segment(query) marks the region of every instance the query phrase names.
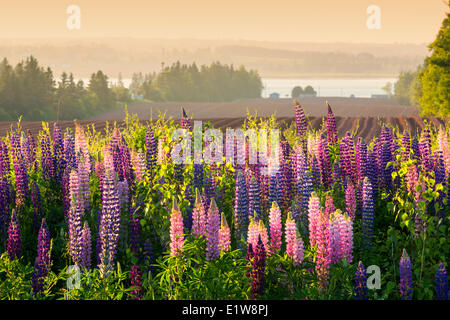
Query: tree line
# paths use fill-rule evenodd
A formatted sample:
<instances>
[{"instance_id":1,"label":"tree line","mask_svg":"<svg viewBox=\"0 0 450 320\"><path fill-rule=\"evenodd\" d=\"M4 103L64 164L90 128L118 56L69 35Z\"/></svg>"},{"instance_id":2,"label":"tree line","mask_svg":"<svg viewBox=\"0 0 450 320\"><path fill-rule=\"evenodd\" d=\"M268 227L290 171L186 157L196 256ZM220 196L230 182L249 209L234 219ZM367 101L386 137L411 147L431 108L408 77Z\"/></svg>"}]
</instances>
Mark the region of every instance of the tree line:
<instances>
[{"instance_id":1,"label":"tree line","mask_svg":"<svg viewBox=\"0 0 450 320\"><path fill-rule=\"evenodd\" d=\"M393 92L394 96L400 104L408 105L419 106L422 115L427 116L431 115L443 117L450 117L450 16L449 12L447 16L444 20L436 38L429 46L431 52L430 56L426 58L423 65L418 67L416 71L409 71L401 72L397 81L394 85Z\"/></svg>"},{"instance_id":2,"label":"tree line","mask_svg":"<svg viewBox=\"0 0 450 320\"><path fill-rule=\"evenodd\" d=\"M155 101L178 101L201 102L225 102L242 99L257 98L261 97L261 93L263 87L261 78L256 70L246 70L244 66L236 68L232 65L226 65L216 62L209 65L203 65L199 67L194 63L190 64L181 64L179 61L169 66L164 67L160 73L142 74L134 74L130 88L131 93L135 96L140 94L143 98Z\"/></svg>"}]
</instances>

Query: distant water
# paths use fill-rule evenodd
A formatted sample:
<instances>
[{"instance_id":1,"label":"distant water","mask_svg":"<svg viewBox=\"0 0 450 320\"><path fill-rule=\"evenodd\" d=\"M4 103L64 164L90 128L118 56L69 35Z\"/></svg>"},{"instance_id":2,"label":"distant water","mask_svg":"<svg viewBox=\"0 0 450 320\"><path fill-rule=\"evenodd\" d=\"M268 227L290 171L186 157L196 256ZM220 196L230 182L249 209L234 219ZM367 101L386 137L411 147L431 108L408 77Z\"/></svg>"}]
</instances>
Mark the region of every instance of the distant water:
<instances>
[{"instance_id":1,"label":"distant water","mask_svg":"<svg viewBox=\"0 0 450 320\"><path fill-rule=\"evenodd\" d=\"M396 78L364 79L287 79L265 78L262 80L264 88L262 94L264 98L275 92L280 94L280 98L291 97L291 91L296 86L300 86L304 88L309 85L311 85L317 93L318 96L337 97L349 97L353 95L356 97L371 97L372 94L386 94L382 89L386 84L388 82L395 83Z\"/></svg>"},{"instance_id":2,"label":"distant water","mask_svg":"<svg viewBox=\"0 0 450 320\"><path fill-rule=\"evenodd\" d=\"M395 83L396 78L359 79L289 79L263 78L262 81L264 87L262 93L262 98L267 98L270 94L275 92L279 93L281 98L291 97L291 91L296 86L300 86L304 89L307 85L311 85L317 93L318 96L335 97L350 97L352 94L356 97L371 97L372 94L386 94L381 88L386 85L387 82ZM126 87L130 87L131 79L122 79L123 82ZM111 78L109 82L116 83L118 79ZM89 81L89 79L83 79L86 85Z\"/></svg>"}]
</instances>

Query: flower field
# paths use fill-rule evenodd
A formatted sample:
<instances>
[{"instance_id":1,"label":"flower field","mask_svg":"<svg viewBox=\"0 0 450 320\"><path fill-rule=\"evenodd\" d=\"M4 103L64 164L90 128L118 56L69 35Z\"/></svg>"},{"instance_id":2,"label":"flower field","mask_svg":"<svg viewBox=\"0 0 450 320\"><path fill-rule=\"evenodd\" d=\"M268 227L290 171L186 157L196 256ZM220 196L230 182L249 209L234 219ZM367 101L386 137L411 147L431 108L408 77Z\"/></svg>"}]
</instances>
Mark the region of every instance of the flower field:
<instances>
[{"instance_id":1,"label":"flower field","mask_svg":"<svg viewBox=\"0 0 450 320\"><path fill-rule=\"evenodd\" d=\"M430 124L418 133L385 125L374 139L367 141L348 131L339 139L331 106L319 130L312 129L302 106L296 103L292 110L296 121L282 127L275 117L259 118L249 114L242 129L255 133L255 139L225 141L232 146L232 158L220 155L216 138L210 140L211 123L203 123L199 129L183 110L180 126L162 116L143 125L135 116L128 116L122 129L112 124L99 133L94 126L84 127L76 124L73 132L69 129L63 133L57 123L43 123L38 136L22 129L18 121L0 141L0 299L120 299L200 299L281 299L309 300L324 299L413 299L448 300L448 258L450 254L449 228L450 224L450 173L449 126L436 127ZM263 146L263 132L279 132L279 138L254 154L255 145ZM188 157L211 155L194 162L175 162L174 154L188 149ZM180 128L183 134L179 140L173 138ZM194 136L194 146L183 143Z\"/></svg>"}]
</instances>

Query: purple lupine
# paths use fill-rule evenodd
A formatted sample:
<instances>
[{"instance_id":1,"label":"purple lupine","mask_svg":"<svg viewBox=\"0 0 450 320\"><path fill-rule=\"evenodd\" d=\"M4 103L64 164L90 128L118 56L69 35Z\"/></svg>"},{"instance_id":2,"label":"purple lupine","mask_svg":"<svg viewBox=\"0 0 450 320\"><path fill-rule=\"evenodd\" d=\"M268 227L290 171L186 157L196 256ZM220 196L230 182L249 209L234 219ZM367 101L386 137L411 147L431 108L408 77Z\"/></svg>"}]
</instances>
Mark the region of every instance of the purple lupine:
<instances>
[{"instance_id":1,"label":"purple lupine","mask_svg":"<svg viewBox=\"0 0 450 320\"><path fill-rule=\"evenodd\" d=\"M9 217L10 195L10 187L9 182L6 176L6 174L4 175L0 174L0 239L4 240L4 236L6 232L6 228L8 224Z\"/></svg>"},{"instance_id":2,"label":"purple lupine","mask_svg":"<svg viewBox=\"0 0 450 320\"><path fill-rule=\"evenodd\" d=\"M303 176L301 188L302 188L302 207L303 211L307 211L308 207L309 200L314 189L313 188L313 179L310 171L306 171Z\"/></svg>"},{"instance_id":3,"label":"purple lupine","mask_svg":"<svg viewBox=\"0 0 450 320\"><path fill-rule=\"evenodd\" d=\"M366 271L362 262L360 261L359 261L355 275L355 284L354 295L355 299L360 300L367 300L367 291L368 293L367 286L367 278Z\"/></svg>"},{"instance_id":4,"label":"purple lupine","mask_svg":"<svg viewBox=\"0 0 450 320\"><path fill-rule=\"evenodd\" d=\"M331 108L327 101L326 103L328 110L326 124L327 128L328 144L333 145L337 144L337 137L336 122L335 117Z\"/></svg>"},{"instance_id":5,"label":"purple lupine","mask_svg":"<svg viewBox=\"0 0 450 320\"><path fill-rule=\"evenodd\" d=\"M429 127L425 127L422 131L420 140L419 144L419 148L420 158L425 170L428 172L432 171L433 163L432 164L431 153L431 135Z\"/></svg>"},{"instance_id":6,"label":"purple lupine","mask_svg":"<svg viewBox=\"0 0 450 320\"><path fill-rule=\"evenodd\" d=\"M0 140L0 176L9 176L10 166L10 160L7 146L5 145L1 139Z\"/></svg>"},{"instance_id":7,"label":"purple lupine","mask_svg":"<svg viewBox=\"0 0 450 320\"><path fill-rule=\"evenodd\" d=\"M384 143L383 143L381 151L382 152L381 163L381 168L382 172L381 177L382 187L384 187L388 191L392 189L392 174L393 170L392 166L388 166L388 163L392 161L393 160L391 151L388 144Z\"/></svg>"},{"instance_id":8,"label":"purple lupine","mask_svg":"<svg viewBox=\"0 0 450 320\"><path fill-rule=\"evenodd\" d=\"M68 216L69 238L69 249L72 260L74 264L79 265L81 264L82 256L82 245L81 241L83 229L82 221L82 217L84 213L84 200L80 188L80 181L78 173L73 170L70 174L70 180L69 184L70 194L69 193L70 201L70 207Z\"/></svg>"},{"instance_id":9,"label":"purple lupine","mask_svg":"<svg viewBox=\"0 0 450 320\"><path fill-rule=\"evenodd\" d=\"M31 191L31 197L33 208L33 213L32 224L34 229L38 231L39 225L39 221L41 221L42 217L42 200L40 191L38 186L36 182L34 180L30 187Z\"/></svg>"},{"instance_id":10,"label":"purple lupine","mask_svg":"<svg viewBox=\"0 0 450 320\"><path fill-rule=\"evenodd\" d=\"M133 300L140 300L143 298L142 295L142 273L138 265L133 265L130 272L130 277L131 285L133 288L130 293L132 296Z\"/></svg>"},{"instance_id":11,"label":"purple lupine","mask_svg":"<svg viewBox=\"0 0 450 320\"><path fill-rule=\"evenodd\" d=\"M124 139L122 138L119 149L120 153L120 157L122 164L121 169L122 167L123 173L123 178L127 180L128 185L131 187L133 186L134 176L134 174L131 162L131 154L129 149Z\"/></svg>"},{"instance_id":12,"label":"purple lupine","mask_svg":"<svg viewBox=\"0 0 450 320\"><path fill-rule=\"evenodd\" d=\"M213 197L208 212L206 226L207 241L206 254L206 260L210 261L214 260L218 258L220 253L219 246L219 233L221 222L221 217L215 201Z\"/></svg>"},{"instance_id":13,"label":"purple lupine","mask_svg":"<svg viewBox=\"0 0 450 320\"><path fill-rule=\"evenodd\" d=\"M92 268L91 267L91 257L92 247L91 232L88 224L85 220L81 236L81 261L80 265L88 269Z\"/></svg>"},{"instance_id":14,"label":"purple lupine","mask_svg":"<svg viewBox=\"0 0 450 320\"><path fill-rule=\"evenodd\" d=\"M63 154L64 163L65 167L70 167L75 168L76 166L76 162L75 143L75 139L69 127L64 135L63 148L64 153Z\"/></svg>"},{"instance_id":15,"label":"purple lupine","mask_svg":"<svg viewBox=\"0 0 450 320\"><path fill-rule=\"evenodd\" d=\"M115 181L111 155L105 153L105 174L103 186L102 201L102 212L100 221L99 232L101 244L99 257L101 262L99 266L103 277L106 276L109 269L113 267L117 249L117 245L120 232L120 216L121 218L120 210L119 195L116 182Z\"/></svg>"},{"instance_id":16,"label":"purple lupine","mask_svg":"<svg viewBox=\"0 0 450 320\"><path fill-rule=\"evenodd\" d=\"M367 171L367 175L372 186L372 191L373 199L375 202L375 200L378 196L378 177L379 179L378 172L376 159L376 155L375 152L368 152L367 157L367 165L366 169Z\"/></svg>"},{"instance_id":17,"label":"purple lupine","mask_svg":"<svg viewBox=\"0 0 450 320\"><path fill-rule=\"evenodd\" d=\"M306 133L307 127L307 123L305 114L302 106L296 101L295 102L295 115L296 121L297 133L300 137L304 137Z\"/></svg>"},{"instance_id":18,"label":"purple lupine","mask_svg":"<svg viewBox=\"0 0 450 320\"><path fill-rule=\"evenodd\" d=\"M32 277L33 287L33 291L35 295L43 290L44 279L47 277L50 270L51 243L50 233L45 220L46 219L42 219L42 223L39 231L38 236L37 255L34 266L34 271Z\"/></svg>"},{"instance_id":19,"label":"purple lupine","mask_svg":"<svg viewBox=\"0 0 450 320\"><path fill-rule=\"evenodd\" d=\"M153 246L149 238L147 238L144 243L144 260L145 264L147 267L147 272L153 272L153 269L152 264L154 264Z\"/></svg>"},{"instance_id":20,"label":"purple lupine","mask_svg":"<svg viewBox=\"0 0 450 320\"><path fill-rule=\"evenodd\" d=\"M372 196L372 187L370 182L368 178L366 177L363 182L362 191L362 235L363 245L366 249L370 247L372 240L373 236L374 218L374 202Z\"/></svg>"},{"instance_id":21,"label":"purple lupine","mask_svg":"<svg viewBox=\"0 0 450 320\"><path fill-rule=\"evenodd\" d=\"M415 159L419 160L420 158L419 141L417 137L418 136L414 136L414 137L411 142L411 144L412 158Z\"/></svg>"},{"instance_id":22,"label":"purple lupine","mask_svg":"<svg viewBox=\"0 0 450 320\"><path fill-rule=\"evenodd\" d=\"M249 207L248 211L249 215L250 215L259 219L261 215L260 198L260 193L258 184L256 179L253 175L250 181L249 192L248 190Z\"/></svg>"},{"instance_id":23,"label":"purple lupine","mask_svg":"<svg viewBox=\"0 0 450 320\"><path fill-rule=\"evenodd\" d=\"M355 218L356 209L356 205L355 190L352 182L348 181L346 185L345 194L346 213L353 219Z\"/></svg>"},{"instance_id":24,"label":"purple lupine","mask_svg":"<svg viewBox=\"0 0 450 320\"><path fill-rule=\"evenodd\" d=\"M64 158L63 154L64 152L63 145L63 141L61 129L57 123L55 121L53 128L53 146L54 162L55 172L56 178L58 182L61 182L61 180L64 168Z\"/></svg>"},{"instance_id":25,"label":"purple lupine","mask_svg":"<svg viewBox=\"0 0 450 320\"><path fill-rule=\"evenodd\" d=\"M327 191L331 184L331 169L329 153L328 146L324 136L322 134L321 136L318 143L318 165L321 178L321 182Z\"/></svg>"},{"instance_id":26,"label":"purple lupine","mask_svg":"<svg viewBox=\"0 0 450 320\"><path fill-rule=\"evenodd\" d=\"M411 150L410 136L408 131L404 129L402 137L402 142L401 144L403 149L402 154L402 161L406 162L409 158Z\"/></svg>"},{"instance_id":27,"label":"purple lupine","mask_svg":"<svg viewBox=\"0 0 450 320\"><path fill-rule=\"evenodd\" d=\"M14 169L16 181L16 207L20 210L24 206L29 194L28 180L28 176L26 167L23 159L16 159L14 162Z\"/></svg>"},{"instance_id":28,"label":"purple lupine","mask_svg":"<svg viewBox=\"0 0 450 320\"><path fill-rule=\"evenodd\" d=\"M181 119L180 124L181 129L185 129L189 131L191 131L192 128L189 117L187 116L186 112L183 107L181 107L181 111L182 115Z\"/></svg>"},{"instance_id":29,"label":"purple lupine","mask_svg":"<svg viewBox=\"0 0 450 320\"><path fill-rule=\"evenodd\" d=\"M129 221L130 229L130 249L131 253L135 255L136 257L140 257L141 251L141 234L142 230L141 223L141 216L142 204L134 202L132 206L130 212L130 223Z\"/></svg>"},{"instance_id":30,"label":"purple lupine","mask_svg":"<svg viewBox=\"0 0 450 320\"><path fill-rule=\"evenodd\" d=\"M213 179L210 172L208 171L204 177L204 183L205 205L205 210L208 211L211 200L214 198L215 194L214 184Z\"/></svg>"},{"instance_id":31,"label":"purple lupine","mask_svg":"<svg viewBox=\"0 0 450 320\"><path fill-rule=\"evenodd\" d=\"M219 233L219 247L220 251L225 252L229 250L231 241L230 240L230 229L227 222L226 218L223 212L222 211L221 218L221 223Z\"/></svg>"},{"instance_id":32,"label":"purple lupine","mask_svg":"<svg viewBox=\"0 0 450 320\"><path fill-rule=\"evenodd\" d=\"M20 136L18 132L13 128L11 128L10 137L10 143L12 160L14 161L18 158L21 158L20 147Z\"/></svg>"},{"instance_id":33,"label":"purple lupine","mask_svg":"<svg viewBox=\"0 0 450 320\"><path fill-rule=\"evenodd\" d=\"M263 242L262 243L261 237L259 237L254 256L252 266L252 290L251 288L252 297L255 299L262 296L264 291L265 271L265 266L266 254Z\"/></svg>"},{"instance_id":34,"label":"purple lupine","mask_svg":"<svg viewBox=\"0 0 450 320\"><path fill-rule=\"evenodd\" d=\"M55 178L54 156L52 152L52 148L51 143L50 136L47 130L41 131L40 147L41 145L41 165L43 178L46 180L50 180Z\"/></svg>"},{"instance_id":35,"label":"purple lupine","mask_svg":"<svg viewBox=\"0 0 450 320\"><path fill-rule=\"evenodd\" d=\"M9 257L11 260L18 259L21 257L21 244L20 227L15 210L13 209L12 211L11 218L9 226L8 231L7 250Z\"/></svg>"},{"instance_id":36,"label":"purple lupine","mask_svg":"<svg viewBox=\"0 0 450 320\"><path fill-rule=\"evenodd\" d=\"M30 160L30 164L33 168L36 164L36 145L35 140L30 129L27 129L27 139L28 149L30 153L30 157L29 162Z\"/></svg>"},{"instance_id":37,"label":"purple lupine","mask_svg":"<svg viewBox=\"0 0 450 320\"><path fill-rule=\"evenodd\" d=\"M342 178L342 174L338 159L335 159L332 170L332 182L333 188L343 190L341 189L345 188L344 182Z\"/></svg>"},{"instance_id":38,"label":"purple lupine","mask_svg":"<svg viewBox=\"0 0 450 320\"><path fill-rule=\"evenodd\" d=\"M21 156L24 161L24 163L27 168L31 166L32 165L29 147L28 142L23 132L20 138L20 148Z\"/></svg>"},{"instance_id":39,"label":"purple lupine","mask_svg":"<svg viewBox=\"0 0 450 320\"><path fill-rule=\"evenodd\" d=\"M319 166L318 161L315 155L314 154L311 164L311 169L313 184L314 188L319 188L321 184L321 178Z\"/></svg>"},{"instance_id":40,"label":"purple lupine","mask_svg":"<svg viewBox=\"0 0 450 320\"><path fill-rule=\"evenodd\" d=\"M88 172L90 175L91 164L90 160L91 162L90 155L88 149L88 145L83 127L77 123L75 125L75 155L79 154L79 153L83 156L81 157L77 157L75 158L77 167L79 166L78 160L83 160L85 163L86 167L89 171Z\"/></svg>"},{"instance_id":41,"label":"purple lupine","mask_svg":"<svg viewBox=\"0 0 450 320\"><path fill-rule=\"evenodd\" d=\"M238 172L236 181L234 210L235 216L235 225L236 223L235 229L237 233L237 239L239 239L243 234L244 238L246 233L248 222L248 206L247 189L244 175L240 172Z\"/></svg>"},{"instance_id":42,"label":"purple lupine","mask_svg":"<svg viewBox=\"0 0 450 320\"><path fill-rule=\"evenodd\" d=\"M203 186L203 181L204 177L203 170L203 164L199 163L201 164L194 163L193 167L194 169L194 189L196 189L201 190Z\"/></svg>"},{"instance_id":43,"label":"purple lupine","mask_svg":"<svg viewBox=\"0 0 450 320\"><path fill-rule=\"evenodd\" d=\"M72 167L68 166L64 170L62 178L62 188L63 206L63 210L64 216L66 220L67 221L70 208L70 201L71 203L70 194L70 174L73 169Z\"/></svg>"},{"instance_id":44,"label":"purple lupine","mask_svg":"<svg viewBox=\"0 0 450 320\"><path fill-rule=\"evenodd\" d=\"M155 168L156 164L157 149L157 145L153 129L150 127L148 127L145 136L146 152L145 157L146 155L146 163L147 171L150 172Z\"/></svg>"},{"instance_id":45,"label":"purple lupine","mask_svg":"<svg viewBox=\"0 0 450 320\"><path fill-rule=\"evenodd\" d=\"M361 136L358 140L355 151L356 166L357 172L357 180L359 181L363 179L367 174L366 159L367 161L367 146L362 137Z\"/></svg>"},{"instance_id":46,"label":"purple lupine","mask_svg":"<svg viewBox=\"0 0 450 320\"><path fill-rule=\"evenodd\" d=\"M413 284L412 277L411 260L404 248L402 254L400 261L400 295L402 300L412 300L413 296Z\"/></svg>"},{"instance_id":47,"label":"purple lupine","mask_svg":"<svg viewBox=\"0 0 450 320\"><path fill-rule=\"evenodd\" d=\"M440 262L438 266L435 277L436 281L436 286L437 300L449 300L448 278L446 270L444 263Z\"/></svg>"}]
</instances>

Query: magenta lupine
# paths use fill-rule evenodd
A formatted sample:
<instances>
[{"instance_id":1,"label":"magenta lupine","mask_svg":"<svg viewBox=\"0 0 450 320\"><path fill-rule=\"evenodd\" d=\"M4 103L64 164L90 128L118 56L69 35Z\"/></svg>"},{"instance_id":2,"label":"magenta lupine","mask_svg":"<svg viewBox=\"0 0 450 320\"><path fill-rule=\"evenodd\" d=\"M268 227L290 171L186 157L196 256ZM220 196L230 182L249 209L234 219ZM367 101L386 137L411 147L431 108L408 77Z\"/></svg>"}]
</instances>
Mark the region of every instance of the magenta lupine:
<instances>
[{"instance_id":1,"label":"magenta lupine","mask_svg":"<svg viewBox=\"0 0 450 320\"><path fill-rule=\"evenodd\" d=\"M223 212L221 215L221 224L219 232L219 247L220 251L225 252L229 250L230 248L231 241L230 240L230 230L225 216Z\"/></svg>"},{"instance_id":2,"label":"magenta lupine","mask_svg":"<svg viewBox=\"0 0 450 320\"><path fill-rule=\"evenodd\" d=\"M326 124L327 128L328 144L335 145L337 142L337 137L336 124L335 117L331 108L327 101L326 103L328 110Z\"/></svg>"},{"instance_id":3,"label":"magenta lupine","mask_svg":"<svg viewBox=\"0 0 450 320\"><path fill-rule=\"evenodd\" d=\"M47 277L50 270L51 242L50 234L45 219L42 219L42 223L38 235L37 255L34 267L34 271L32 275L33 289L34 295L42 291L45 278Z\"/></svg>"},{"instance_id":4,"label":"magenta lupine","mask_svg":"<svg viewBox=\"0 0 450 320\"><path fill-rule=\"evenodd\" d=\"M305 114L302 106L296 101L295 102L295 115L296 121L297 133L300 137L304 137L306 133L307 127L307 123Z\"/></svg>"},{"instance_id":5,"label":"magenta lupine","mask_svg":"<svg viewBox=\"0 0 450 320\"><path fill-rule=\"evenodd\" d=\"M309 231L309 243L311 247L315 246L317 242L319 222L320 212L321 208L320 204L320 200L316 193L314 192L313 192L309 200L308 209Z\"/></svg>"},{"instance_id":6,"label":"magenta lupine","mask_svg":"<svg viewBox=\"0 0 450 320\"><path fill-rule=\"evenodd\" d=\"M413 282L412 277L411 260L404 248L402 254L400 261L400 295L402 300L412 300L413 296Z\"/></svg>"},{"instance_id":7,"label":"magenta lupine","mask_svg":"<svg viewBox=\"0 0 450 320\"><path fill-rule=\"evenodd\" d=\"M330 159L329 155L328 146L324 136L323 135L319 138L318 145L318 165L322 183L326 190L327 189L328 189L331 184L331 170Z\"/></svg>"},{"instance_id":8,"label":"magenta lupine","mask_svg":"<svg viewBox=\"0 0 450 320\"><path fill-rule=\"evenodd\" d=\"M85 220L81 236L81 266L86 267L84 268L90 269L91 267L91 257L92 247L91 232L88 224Z\"/></svg>"},{"instance_id":9,"label":"magenta lupine","mask_svg":"<svg viewBox=\"0 0 450 320\"><path fill-rule=\"evenodd\" d=\"M192 215L193 222L192 223L192 228L191 230L194 236L198 237L202 236L206 236L206 227L207 215L198 189L196 189L196 195L195 206Z\"/></svg>"},{"instance_id":10,"label":"magenta lupine","mask_svg":"<svg viewBox=\"0 0 450 320\"><path fill-rule=\"evenodd\" d=\"M143 298L142 295L142 273L138 265L133 265L131 269L130 274L131 285L133 288L133 290L131 290L131 294L134 300L140 300Z\"/></svg>"},{"instance_id":11,"label":"magenta lupine","mask_svg":"<svg viewBox=\"0 0 450 320\"><path fill-rule=\"evenodd\" d=\"M220 254L219 245L219 233L221 221L220 214L214 199L212 199L208 212L206 227L207 235L206 260L210 261L218 258Z\"/></svg>"},{"instance_id":12,"label":"magenta lupine","mask_svg":"<svg viewBox=\"0 0 450 320\"><path fill-rule=\"evenodd\" d=\"M363 179L367 174L366 163L367 165L366 159L367 161L367 146L362 137L361 136L358 140L355 151L355 157L357 174L356 175L357 181L359 181Z\"/></svg>"},{"instance_id":13,"label":"magenta lupine","mask_svg":"<svg viewBox=\"0 0 450 320\"><path fill-rule=\"evenodd\" d=\"M320 212L317 225L316 238L317 249L316 262L316 271L318 276L320 289L322 292L325 291L328 285L329 270L331 261L330 256L330 241L329 222L323 210L321 208Z\"/></svg>"},{"instance_id":14,"label":"magenta lupine","mask_svg":"<svg viewBox=\"0 0 450 320\"><path fill-rule=\"evenodd\" d=\"M270 253L273 254L277 253L281 247L282 235L281 212L279 207L276 202L273 202L269 214L270 241Z\"/></svg>"},{"instance_id":15,"label":"magenta lupine","mask_svg":"<svg viewBox=\"0 0 450 320\"><path fill-rule=\"evenodd\" d=\"M293 220L290 212L289 211L285 224L285 232L286 250L286 254L290 257L294 257L296 238L296 233L297 229L295 221Z\"/></svg>"},{"instance_id":16,"label":"magenta lupine","mask_svg":"<svg viewBox=\"0 0 450 320\"><path fill-rule=\"evenodd\" d=\"M255 249L255 252L252 265L252 290L251 288L252 297L255 299L263 295L264 288L265 270L266 251L262 239L258 237L257 245Z\"/></svg>"},{"instance_id":17,"label":"magenta lupine","mask_svg":"<svg viewBox=\"0 0 450 320\"><path fill-rule=\"evenodd\" d=\"M20 227L15 210L13 209L12 211L11 218L9 226L8 231L7 250L9 257L11 260L18 259L21 257L21 246Z\"/></svg>"},{"instance_id":18,"label":"magenta lupine","mask_svg":"<svg viewBox=\"0 0 450 320\"><path fill-rule=\"evenodd\" d=\"M170 218L170 252L171 256L175 256L180 255L184 245L183 224L183 218L181 212L175 199L174 198L172 210Z\"/></svg>"},{"instance_id":19,"label":"magenta lupine","mask_svg":"<svg viewBox=\"0 0 450 320\"><path fill-rule=\"evenodd\" d=\"M73 263L77 265L81 265L82 255L82 236L83 230L82 221L82 217L84 213L84 200L81 194L79 176L77 172L73 171L70 174L70 208L68 217L69 237L69 250Z\"/></svg>"},{"instance_id":20,"label":"magenta lupine","mask_svg":"<svg viewBox=\"0 0 450 320\"><path fill-rule=\"evenodd\" d=\"M353 184L349 179L346 184L345 194L345 198L346 210L347 214L353 219L355 218L356 209L356 205L355 190Z\"/></svg>"}]
</instances>

